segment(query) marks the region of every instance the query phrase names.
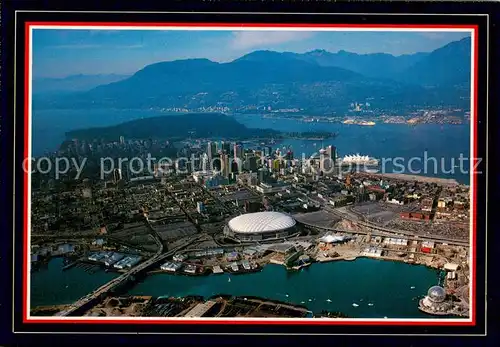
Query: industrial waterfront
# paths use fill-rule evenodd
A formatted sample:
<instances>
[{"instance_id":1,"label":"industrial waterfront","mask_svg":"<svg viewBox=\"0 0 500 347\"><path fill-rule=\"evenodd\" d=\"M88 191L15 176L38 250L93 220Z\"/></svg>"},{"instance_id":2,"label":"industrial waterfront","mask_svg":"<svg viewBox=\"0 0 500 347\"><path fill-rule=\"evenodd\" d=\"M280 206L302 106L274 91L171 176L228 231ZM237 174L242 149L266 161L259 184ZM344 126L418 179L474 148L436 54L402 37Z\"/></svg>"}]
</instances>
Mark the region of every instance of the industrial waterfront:
<instances>
[{"instance_id":1,"label":"industrial waterfront","mask_svg":"<svg viewBox=\"0 0 500 347\"><path fill-rule=\"evenodd\" d=\"M166 274L151 274L129 290L126 295L184 297L190 295L198 295L206 298L219 294L242 296L256 296L303 306L316 313L326 310L339 311L351 317L370 318L426 318L433 317L418 310L418 299L422 298L430 287L438 283L438 271L419 265L412 265L396 262L363 258L352 261L339 261L315 264L299 271L289 272L284 267L272 264L265 266L261 272L241 275L229 275L189 276ZM111 279L116 274L99 271L91 275L77 267L62 272L62 259L56 258L51 260L47 269L42 269L32 274L32 286L36 287L36 291L32 291L31 302L32 307L65 304L71 303Z\"/></svg>"}]
</instances>

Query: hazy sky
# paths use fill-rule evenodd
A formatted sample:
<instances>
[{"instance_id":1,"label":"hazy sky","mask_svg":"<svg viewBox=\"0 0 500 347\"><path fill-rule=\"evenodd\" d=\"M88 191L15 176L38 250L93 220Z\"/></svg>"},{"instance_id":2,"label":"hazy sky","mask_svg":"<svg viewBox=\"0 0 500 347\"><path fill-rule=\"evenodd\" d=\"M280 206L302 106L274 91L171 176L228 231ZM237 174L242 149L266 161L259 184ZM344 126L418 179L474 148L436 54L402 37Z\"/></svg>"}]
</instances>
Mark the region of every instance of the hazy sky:
<instances>
[{"instance_id":1,"label":"hazy sky","mask_svg":"<svg viewBox=\"0 0 500 347\"><path fill-rule=\"evenodd\" d=\"M394 55L409 54L417 52L428 52L469 35L462 32L338 32L288 31L186 31L159 30L155 31L131 30L93 30L33 29L33 77L63 77L76 74L131 74L149 64L161 61L192 58L206 58L219 62L230 61L252 51L261 49L302 53L316 49L323 49L333 52L344 50L357 53L389 53Z\"/></svg>"}]
</instances>

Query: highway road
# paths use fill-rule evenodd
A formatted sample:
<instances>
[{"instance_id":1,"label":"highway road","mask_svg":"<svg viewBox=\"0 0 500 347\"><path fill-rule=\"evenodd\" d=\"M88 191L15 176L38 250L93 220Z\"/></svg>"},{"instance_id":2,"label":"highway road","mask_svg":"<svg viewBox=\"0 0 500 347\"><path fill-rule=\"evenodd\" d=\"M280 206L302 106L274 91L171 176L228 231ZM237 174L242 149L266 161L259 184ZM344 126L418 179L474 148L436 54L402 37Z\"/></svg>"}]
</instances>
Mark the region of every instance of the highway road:
<instances>
[{"instance_id":1,"label":"highway road","mask_svg":"<svg viewBox=\"0 0 500 347\"><path fill-rule=\"evenodd\" d=\"M386 228L376 224L370 222L362 221L355 215L349 212L341 212L330 207L326 207L325 210L326 210L351 221L361 226L372 229L389 233L403 235L413 236L417 237L421 239L431 239L436 240L439 242L453 243L458 244L462 244L468 246L469 242L464 240L448 238L444 237L436 236L432 237L416 235L414 232L398 229L394 229Z\"/></svg>"}]
</instances>

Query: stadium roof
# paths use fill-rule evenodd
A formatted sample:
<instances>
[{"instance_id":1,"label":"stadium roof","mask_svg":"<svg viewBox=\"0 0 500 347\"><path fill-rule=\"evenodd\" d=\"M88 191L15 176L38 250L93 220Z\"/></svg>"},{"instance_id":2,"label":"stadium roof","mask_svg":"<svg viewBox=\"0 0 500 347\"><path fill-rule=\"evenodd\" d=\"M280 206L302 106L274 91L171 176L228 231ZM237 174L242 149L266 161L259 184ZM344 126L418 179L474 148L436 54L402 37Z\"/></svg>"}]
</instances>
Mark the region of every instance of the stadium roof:
<instances>
[{"instance_id":1,"label":"stadium roof","mask_svg":"<svg viewBox=\"0 0 500 347\"><path fill-rule=\"evenodd\" d=\"M251 213L238 216L229 221L229 227L233 232L242 233L261 233L270 232L288 229L295 226L296 222L293 218L285 214L278 212L258 212L256 213Z\"/></svg>"}]
</instances>

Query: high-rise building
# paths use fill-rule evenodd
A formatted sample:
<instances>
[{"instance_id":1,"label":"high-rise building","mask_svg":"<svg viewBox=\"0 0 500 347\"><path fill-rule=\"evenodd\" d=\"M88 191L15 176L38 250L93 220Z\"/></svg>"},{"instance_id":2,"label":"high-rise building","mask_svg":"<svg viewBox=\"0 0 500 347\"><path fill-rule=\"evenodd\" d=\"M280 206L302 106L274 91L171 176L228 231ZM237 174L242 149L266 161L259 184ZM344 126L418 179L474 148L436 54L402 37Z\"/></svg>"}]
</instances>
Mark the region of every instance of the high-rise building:
<instances>
[{"instance_id":1,"label":"high-rise building","mask_svg":"<svg viewBox=\"0 0 500 347\"><path fill-rule=\"evenodd\" d=\"M283 165L281 160L280 159L277 159L273 160L273 162L272 167L274 171L279 171Z\"/></svg>"},{"instance_id":2,"label":"high-rise building","mask_svg":"<svg viewBox=\"0 0 500 347\"><path fill-rule=\"evenodd\" d=\"M207 149L206 153L208 156L209 160L212 160L217 154L217 143L215 142L208 142L207 145Z\"/></svg>"},{"instance_id":3,"label":"high-rise building","mask_svg":"<svg viewBox=\"0 0 500 347\"><path fill-rule=\"evenodd\" d=\"M230 154L230 149L231 147L229 142L226 142L222 141L221 144L221 150L226 154Z\"/></svg>"},{"instance_id":4,"label":"high-rise building","mask_svg":"<svg viewBox=\"0 0 500 347\"><path fill-rule=\"evenodd\" d=\"M210 156L209 158L208 154L203 154L201 157L200 169L203 171L207 171L211 170L210 165Z\"/></svg>"},{"instance_id":5,"label":"high-rise building","mask_svg":"<svg viewBox=\"0 0 500 347\"><path fill-rule=\"evenodd\" d=\"M237 173L241 171L242 167L241 168L242 163L241 159L237 158L232 158L234 159L230 159L230 173Z\"/></svg>"},{"instance_id":6,"label":"high-rise building","mask_svg":"<svg viewBox=\"0 0 500 347\"><path fill-rule=\"evenodd\" d=\"M261 183L266 183L268 182L270 177L270 173L268 169L262 168L258 170L258 178Z\"/></svg>"},{"instance_id":7,"label":"high-rise building","mask_svg":"<svg viewBox=\"0 0 500 347\"><path fill-rule=\"evenodd\" d=\"M325 148L327 149L321 149L320 152L320 160L319 165L321 175L322 174L332 174L334 170L336 154L336 150L335 147L330 145Z\"/></svg>"},{"instance_id":8,"label":"high-rise building","mask_svg":"<svg viewBox=\"0 0 500 347\"><path fill-rule=\"evenodd\" d=\"M267 156L271 156L273 151L271 146L269 146L265 148L265 155Z\"/></svg>"},{"instance_id":9,"label":"high-rise building","mask_svg":"<svg viewBox=\"0 0 500 347\"><path fill-rule=\"evenodd\" d=\"M258 167L257 158L256 156L252 156L248 158L249 165L248 166L249 171L254 172L256 172Z\"/></svg>"},{"instance_id":10,"label":"high-rise building","mask_svg":"<svg viewBox=\"0 0 500 347\"><path fill-rule=\"evenodd\" d=\"M243 156L243 146L239 144L235 143L234 146L233 152L234 158L242 158Z\"/></svg>"},{"instance_id":11,"label":"high-rise building","mask_svg":"<svg viewBox=\"0 0 500 347\"><path fill-rule=\"evenodd\" d=\"M218 150L218 146L217 142L212 142L211 145L212 158L211 159L215 158L217 156Z\"/></svg>"},{"instance_id":12,"label":"high-rise building","mask_svg":"<svg viewBox=\"0 0 500 347\"><path fill-rule=\"evenodd\" d=\"M212 159L213 154L212 149L212 142L209 141L207 144L207 146L206 153L210 160L211 159Z\"/></svg>"},{"instance_id":13,"label":"high-rise building","mask_svg":"<svg viewBox=\"0 0 500 347\"><path fill-rule=\"evenodd\" d=\"M319 171L320 173L324 173L327 169L328 163L327 164L328 157L326 153L326 150L322 148L319 152Z\"/></svg>"},{"instance_id":14,"label":"high-rise building","mask_svg":"<svg viewBox=\"0 0 500 347\"><path fill-rule=\"evenodd\" d=\"M125 140L124 136L120 136L120 144L123 145L125 144Z\"/></svg>"},{"instance_id":15,"label":"high-rise building","mask_svg":"<svg viewBox=\"0 0 500 347\"><path fill-rule=\"evenodd\" d=\"M222 176L227 177L225 178L229 177L229 173L231 169L230 164L229 158L229 154L222 154L221 157L221 166Z\"/></svg>"},{"instance_id":16,"label":"high-rise building","mask_svg":"<svg viewBox=\"0 0 500 347\"><path fill-rule=\"evenodd\" d=\"M335 163L337 157L336 148L335 146L331 145L330 145L326 147L326 154L331 158L333 163Z\"/></svg>"}]
</instances>

